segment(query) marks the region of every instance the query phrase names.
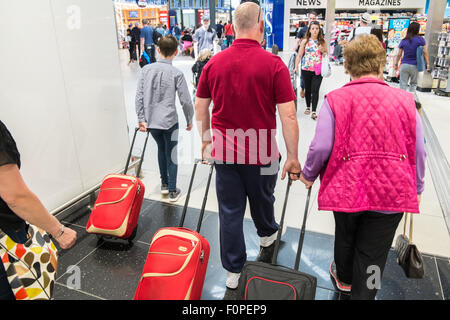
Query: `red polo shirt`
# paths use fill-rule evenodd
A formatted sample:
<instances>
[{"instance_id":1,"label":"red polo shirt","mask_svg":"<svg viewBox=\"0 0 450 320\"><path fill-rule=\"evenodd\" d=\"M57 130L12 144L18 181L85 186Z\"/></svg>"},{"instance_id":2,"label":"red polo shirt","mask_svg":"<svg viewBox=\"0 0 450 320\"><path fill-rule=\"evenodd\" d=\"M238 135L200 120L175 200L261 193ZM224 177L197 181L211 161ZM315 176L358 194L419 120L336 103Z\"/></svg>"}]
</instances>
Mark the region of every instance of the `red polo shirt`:
<instances>
[{"instance_id":1,"label":"red polo shirt","mask_svg":"<svg viewBox=\"0 0 450 320\"><path fill-rule=\"evenodd\" d=\"M229 48L215 55L206 65L202 71L196 96L200 98L212 98L214 106L212 112L211 124L213 137L213 155L214 159L231 163L258 165L266 164L278 160L279 154L275 138L276 132L276 105L292 101L296 99L291 82L288 69L281 58L263 49L257 41L248 39L236 39Z\"/></svg>"}]
</instances>

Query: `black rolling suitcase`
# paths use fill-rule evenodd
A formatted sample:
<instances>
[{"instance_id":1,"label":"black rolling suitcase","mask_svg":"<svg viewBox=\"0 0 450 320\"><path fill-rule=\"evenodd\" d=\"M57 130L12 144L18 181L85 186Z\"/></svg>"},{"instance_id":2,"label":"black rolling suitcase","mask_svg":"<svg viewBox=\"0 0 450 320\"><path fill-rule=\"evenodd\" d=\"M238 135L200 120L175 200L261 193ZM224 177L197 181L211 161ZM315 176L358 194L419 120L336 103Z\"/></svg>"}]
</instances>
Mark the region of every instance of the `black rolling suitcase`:
<instances>
[{"instance_id":1,"label":"black rolling suitcase","mask_svg":"<svg viewBox=\"0 0 450 320\"><path fill-rule=\"evenodd\" d=\"M281 220L273 257L271 264L267 263L252 261L246 262L240 276L238 290L238 299L243 300L314 300L316 291L317 279L311 275L297 271L300 263L300 259L305 232L306 221L311 192L311 187L308 191L304 217L300 236L295 265L294 269L276 265L276 260L279 249L289 191L292 182L289 178Z\"/></svg>"}]
</instances>

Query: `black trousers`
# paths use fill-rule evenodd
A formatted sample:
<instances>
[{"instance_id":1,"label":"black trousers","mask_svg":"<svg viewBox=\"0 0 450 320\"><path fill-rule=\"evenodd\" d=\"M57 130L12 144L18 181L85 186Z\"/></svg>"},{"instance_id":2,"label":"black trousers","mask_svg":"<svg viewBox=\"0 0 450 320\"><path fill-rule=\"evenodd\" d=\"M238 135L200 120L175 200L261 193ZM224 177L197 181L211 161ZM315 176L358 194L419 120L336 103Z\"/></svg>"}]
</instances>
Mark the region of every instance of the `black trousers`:
<instances>
[{"instance_id":1,"label":"black trousers","mask_svg":"<svg viewBox=\"0 0 450 320\"><path fill-rule=\"evenodd\" d=\"M304 82L305 90L305 96L307 108L311 108L312 103L312 112L316 112L319 98L319 92L323 76L319 75L316 75L315 72L311 71L302 70L301 73Z\"/></svg>"},{"instance_id":2,"label":"black trousers","mask_svg":"<svg viewBox=\"0 0 450 320\"><path fill-rule=\"evenodd\" d=\"M156 54L155 49L156 51L155 45L145 45L145 51L148 55L150 58L150 63L152 63L156 62Z\"/></svg>"},{"instance_id":3,"label":"black trousers","mask_svg":"<svg viewBox=\"0 0 450 320\"><path fill-rule=\"evenodd\" d=\"M335 236L334 257L339 280L352 285L351 294L351 299L364 300L374 300L379 286L373 286L376 277L375 273L379 271L378 278L381 281L389 250L390 250L396 230L403 216L403 213L386 214L368 211L354 213L334 212L334 216L336 224L335 231Z\"/></svg>"},{"instance_id":4,"label":"black trousers","mask_svg":"<svg viewBox=\"0 0 450 320\"><path fill-rule=\"evenodd\" d=\"M130 61L133 60L137 60L136 51L136 42L131 41L129 44Z\"/></svg>"}]
</instances>

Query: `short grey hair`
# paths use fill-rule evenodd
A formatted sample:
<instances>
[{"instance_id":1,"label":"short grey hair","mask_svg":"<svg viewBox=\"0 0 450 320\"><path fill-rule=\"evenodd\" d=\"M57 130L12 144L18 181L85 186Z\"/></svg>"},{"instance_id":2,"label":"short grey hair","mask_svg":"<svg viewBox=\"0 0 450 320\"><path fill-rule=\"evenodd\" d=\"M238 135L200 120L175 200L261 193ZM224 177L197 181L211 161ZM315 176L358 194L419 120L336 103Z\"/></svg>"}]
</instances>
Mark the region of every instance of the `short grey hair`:
<instances>
[{"instance_id":1,"label":"short grey hair","mask_svg":"<svg viewBox=\"0 0 450 320\"><path fill-rule=\"evenodd\" d=\"M234 24L238 32L247 31L251 30L258 25L258 15L263 15L260 7L256 3L250 2L246 2L238 6L234 14ZM260 21L264 19L260 16Z\"/></svg>"}]
</instances>

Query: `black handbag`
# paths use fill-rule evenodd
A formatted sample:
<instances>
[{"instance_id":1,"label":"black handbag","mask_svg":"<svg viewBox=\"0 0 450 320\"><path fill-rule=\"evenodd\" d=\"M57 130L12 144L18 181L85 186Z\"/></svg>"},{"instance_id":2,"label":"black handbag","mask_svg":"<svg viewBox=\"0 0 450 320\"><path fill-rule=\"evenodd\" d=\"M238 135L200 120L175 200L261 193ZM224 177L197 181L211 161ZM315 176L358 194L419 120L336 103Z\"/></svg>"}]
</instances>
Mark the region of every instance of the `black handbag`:
<instances>
[{"instance_id":1,"label":"black handbag","mask_svg":"<svg viewBox=\"0 0 450 320\"><path fill-rule=\"evenodd\" d=\"M408 213L405 213L404 232L396 238L395 250L397 254L397 260L399 264L404 270L405 274L408 278L415 278L420 279L424 277L424 265L422 256L416 245L414 245L412 241L413 227L413 214L409 214L410 216L410 230L409 239L406 235L406 225L407 221Z\"/></svg>"}]
</instances>

